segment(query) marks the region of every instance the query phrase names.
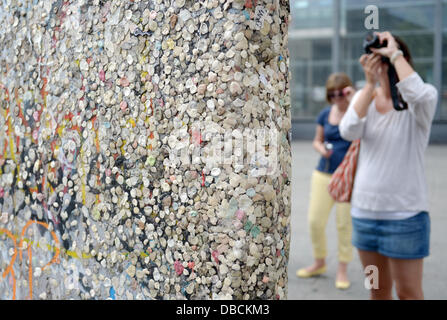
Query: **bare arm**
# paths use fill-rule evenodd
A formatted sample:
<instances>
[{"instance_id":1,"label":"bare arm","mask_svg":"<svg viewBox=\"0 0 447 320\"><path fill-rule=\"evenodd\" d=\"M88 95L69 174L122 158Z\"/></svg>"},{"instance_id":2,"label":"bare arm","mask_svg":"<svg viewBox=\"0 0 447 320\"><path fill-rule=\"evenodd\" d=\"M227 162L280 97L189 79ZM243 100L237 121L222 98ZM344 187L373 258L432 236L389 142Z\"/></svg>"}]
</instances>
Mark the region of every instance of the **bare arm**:
<instances>
[{"instance_id":1,"label":"bare arm","mask_svg":"<svg viewBox=\"0 0 447 320\"><path fill-rule=\"evenodd\" d=\"M373 84L367 83L363 89L362 89L356 102L353 107L357 114L360 119L364 118L367 114L369 105L370 105L374 97L374 93L375 87Z\"/></svg>"},{"instance_id":2,"label":"bare arm","mask_svg":"<svg viewBox=\"0 0 447 320\"><path fill-rule=\"evenodd\" d=\"M326 149L324 145L324 130L323 126L319 125L317 125L315 136L313 142L313 146L316 151L320 153L323 157L328 158L330 157L330 152L326 150Z\"/></svg>"},{"instance_id":3,"label":"bare arm","mask_svg":"<svg viewBox=\"0 0 447 320\"><path fill-rule=\"evenodd\" d=\"M362 55L359 61L363 67L365 73L366 83L365 87L361 91L357 100L353 107L357 114L360 119L364 118L368 112L368 108L372 101L374 97L375 87L378 80L381 59L380 55L376 54L367 55Z\"/></svg>"},{"instance_id":4,"label":"bare arm","mask_svg":"<svg viewBox=\"0 0 447 320\"><path fill-rule=\"evenodd\" d=\"M363 137L366 121L367 116L360 118L355 108L356 103L357 104L360 97L363 93L361 92L366 89L364 88L356 93L352 99L348 108L345 114L341 120L339 126L339 131L342 138L347 141L353 141L357 139L361 139Z\"/></svg>"},{"instance_id":5,"label":"bare arm","mask_svg":"<svg viewBox=\"0 0 447 320\"><path fill-rule=\"evenodd\" d=\"M408 62L403 56L399 56L396 60L394 66L398 75L399 80L401 81L405 79L415 72L414 70Z\"/></svg>"}]
</instances>

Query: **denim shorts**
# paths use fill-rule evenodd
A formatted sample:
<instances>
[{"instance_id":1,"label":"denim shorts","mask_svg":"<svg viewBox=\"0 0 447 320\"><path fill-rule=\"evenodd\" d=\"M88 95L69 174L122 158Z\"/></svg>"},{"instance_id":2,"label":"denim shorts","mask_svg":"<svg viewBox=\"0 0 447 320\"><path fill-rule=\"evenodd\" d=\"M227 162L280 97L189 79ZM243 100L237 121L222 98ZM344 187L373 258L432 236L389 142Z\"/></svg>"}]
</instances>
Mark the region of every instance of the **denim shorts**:
<instances>
[{"instance_id":1,"label":"denim shorts","mask_svg":"<svg viewBox=\"0 0 447 320\"><path fill-rule=\"evenodd\" d=\"M352 244L357 248L361 250L377 252L388 257L402 259L419 259L429 256L430 236L430 218L428 212L423 211L416 215L408 219L398 220L377 220L352 218L353 228Z\"/></svg>"}]
</instances>

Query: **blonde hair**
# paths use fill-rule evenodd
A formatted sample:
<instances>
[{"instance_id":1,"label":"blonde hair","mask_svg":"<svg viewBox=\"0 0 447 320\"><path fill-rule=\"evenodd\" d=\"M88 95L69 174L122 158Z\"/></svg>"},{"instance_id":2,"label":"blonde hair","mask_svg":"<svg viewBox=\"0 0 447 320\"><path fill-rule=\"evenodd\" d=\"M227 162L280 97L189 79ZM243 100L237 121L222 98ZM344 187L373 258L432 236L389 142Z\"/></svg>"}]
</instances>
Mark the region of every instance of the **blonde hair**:
<instances>
[{"instance_id":1,"label":"blonde hair","mask_svg":"<svg viewBox=\"0 0 447 320\"><path fill-rule=\"evenodd\" d=\"M334 73L329 76L326 83L326 100L330 103L331 103L331 99L329 97L329 92L332 91L337 90L341 90L349 86L353 86L352 82L347 74L342 72L337 72L339 73Z\"/></svg>"}]
</instances>

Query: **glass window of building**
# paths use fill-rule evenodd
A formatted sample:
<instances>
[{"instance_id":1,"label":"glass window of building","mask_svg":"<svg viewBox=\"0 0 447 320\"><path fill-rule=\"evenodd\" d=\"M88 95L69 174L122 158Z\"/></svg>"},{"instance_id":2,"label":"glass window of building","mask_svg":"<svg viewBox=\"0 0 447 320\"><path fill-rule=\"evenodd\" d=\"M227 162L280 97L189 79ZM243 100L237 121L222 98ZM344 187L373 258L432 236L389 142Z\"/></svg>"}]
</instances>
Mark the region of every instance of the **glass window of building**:
<instances>
[{"instance_id":1,"label":"glass window of building","mask_svg":"<svg viewBox=\"0 0 447 320\"><path fill-rule=\"evenodd\" d=\"M362 43L365 36L368 31L365 27L365 18L369 15L364 11L367 6L373 4L379 8L379 31L388 30L403 39L410 48L413 58L414 67L425 81L442 87L440 108L436 116L436 120L447 119L447 0L443 0L443 25L442 86L436 82L435 58L436 8L437 0L377 0L373 1L363 0L348 0L320 1L291 1L292 22L289 38L292 73L292 118L297 119L314 119L318 113L327 103L324 98L325 81L332 71L344 71L350 76L357 88L362 88L364 81L364 74L358 60L363 52ZM333 48L339 48L338 56L339 60L334 66L339 66L339 70L334 70L333 53ZM335 30L335 25L339 25L339 30ZM339 17L338 23L334 21Z\"/></svg>"},{"instance_id":2,"label":"glass window of building","mask_svg":"<svg viewBox=\"0 0 447 320\"><path fill-rule=\"evenodd\" d=\"M324 89L327 75L331 72L331 62L332 50L331 39L334 32L332 27L333 23L333 17L332 0L302 0L298 1L291 1L292 20L289 35L290 65L292 72L291 88L292 102L292 118L311 119L325 104L325 93Z\"/></svg>"}]
</instances>

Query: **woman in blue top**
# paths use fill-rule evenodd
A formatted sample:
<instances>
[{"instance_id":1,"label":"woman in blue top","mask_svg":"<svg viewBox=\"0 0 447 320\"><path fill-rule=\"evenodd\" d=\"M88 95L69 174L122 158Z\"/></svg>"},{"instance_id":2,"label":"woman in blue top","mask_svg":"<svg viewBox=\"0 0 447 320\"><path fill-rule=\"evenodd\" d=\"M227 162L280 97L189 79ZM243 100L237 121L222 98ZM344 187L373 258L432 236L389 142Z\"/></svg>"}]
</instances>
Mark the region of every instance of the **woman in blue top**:
<instances>
[{"instance_id":1,"label":"woman in blue top","mask_svg":"<svg viewBox=\"0 0 447 320\"><path fill-rule=\"evenodd\" d=\"M352 82L345 73L335 73L329 76L326 85L326 98L331 105L322 110L317 119L317 126L313 146L322 156L312 176L310 202L308 215L311 238L313 249L314 262L311 266L297 270L297 276L305 278L322 274L326 272L325 259L327 255L325 230L330 212L335 203L327 189L332 174L342 161L349 147L351 142L343 139L340 135L338 126L349 105L350 100L354 93ZM338 289L347 289L350 285L347 275L347 265L352 259L352 251L351 236L352 230L349 203L336 203L336 222L338 233L338 256L339 264L335 284Z\"/></svg>"}]
</instances>

